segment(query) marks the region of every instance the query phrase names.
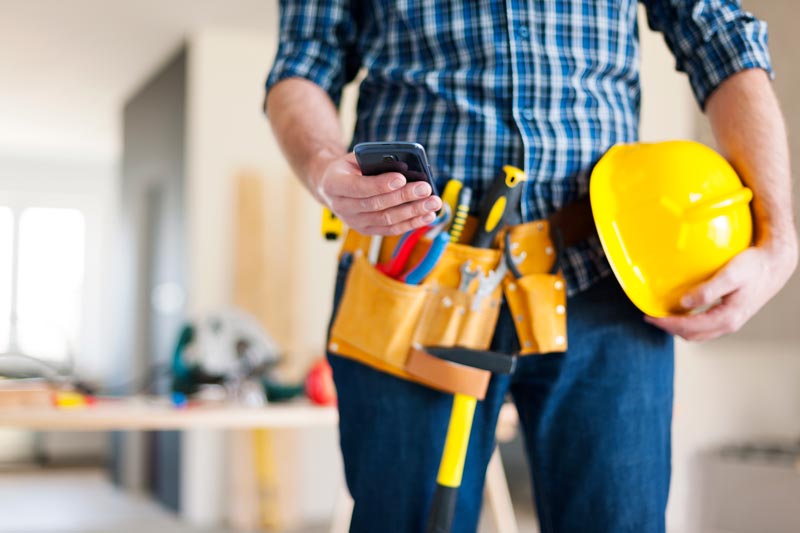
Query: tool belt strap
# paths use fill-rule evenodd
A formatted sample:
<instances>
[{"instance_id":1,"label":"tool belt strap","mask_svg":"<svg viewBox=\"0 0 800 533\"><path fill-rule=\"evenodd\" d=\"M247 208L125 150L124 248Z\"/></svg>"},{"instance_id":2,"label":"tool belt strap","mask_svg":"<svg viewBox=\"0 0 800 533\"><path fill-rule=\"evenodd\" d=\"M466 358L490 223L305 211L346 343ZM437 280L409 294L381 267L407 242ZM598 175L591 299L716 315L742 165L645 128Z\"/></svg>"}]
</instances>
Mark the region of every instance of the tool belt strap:
<instances>
[{"instance_id":1,"label":"tool belt strap","mask_svg":"<svg viewBox=\"0 0 800 533\"><path fill-rule=\"evenodd\" d=\"M597 234L596 228L594 222L589 197L587 196L568 204L548 217L550 227L560 231L563 241L565 247L572 246Z\"/></svg>"}]
</instances>

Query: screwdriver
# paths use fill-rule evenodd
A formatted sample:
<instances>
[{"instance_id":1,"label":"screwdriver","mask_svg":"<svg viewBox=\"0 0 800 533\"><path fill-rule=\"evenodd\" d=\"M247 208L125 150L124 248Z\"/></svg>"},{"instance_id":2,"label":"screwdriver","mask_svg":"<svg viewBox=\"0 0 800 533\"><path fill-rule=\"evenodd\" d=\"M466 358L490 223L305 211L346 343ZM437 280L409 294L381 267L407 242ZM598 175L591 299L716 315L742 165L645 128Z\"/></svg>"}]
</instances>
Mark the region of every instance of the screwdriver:
<instances>
[{"instance_id":1,"label":"screwdriver","mask_svg":"<svg viewBox=\"0 0 800 533\"><path fill-rule=\"evenodd\" d=\"M512 166L506 165L495 179L487 195L482 199L478 209L478 215L479 219L478 228L470 245L479 248L490 248L502 221L507 224L517 222L508 219L513 211L519 206L522 188L521 184L527 179L523 170Z\"/></svg>"},{"instance_id":2,"label":"screwdriver","mask_svg":"<svg viewBox=\"0 0 800 533\"><path fill-rule=\"evenodd\" d=\"M450 237L450 242L458 243L466 223L467 218L472 197L472 189L466 186L461 189L454 211L454 217L449 231Z\"/></svg>"}]
</instances>

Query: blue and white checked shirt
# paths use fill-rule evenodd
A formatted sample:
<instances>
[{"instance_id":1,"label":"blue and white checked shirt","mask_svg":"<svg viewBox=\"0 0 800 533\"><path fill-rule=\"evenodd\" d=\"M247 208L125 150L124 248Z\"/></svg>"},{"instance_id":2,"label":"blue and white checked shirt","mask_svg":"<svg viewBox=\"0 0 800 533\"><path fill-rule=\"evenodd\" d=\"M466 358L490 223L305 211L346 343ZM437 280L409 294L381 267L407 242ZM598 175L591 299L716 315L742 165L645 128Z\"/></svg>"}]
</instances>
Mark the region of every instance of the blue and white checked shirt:
<instances>
[{"instance_id":1,"label":"blue and white checked shirt","mask_svg":"<svg viewBox=\"0 0 800 533\"><path fill-rule=\"evenodd\" d=\"M440 188L450 178L460 179L473 188L475 204L505 163L523 167L528 174L521 205L523 221L540 219L588 192L588 179L592 166L612 144L637 140L640 100L637 9L636 0L399 0L281 0L280 44L266 90L282 79L301 76L318 84L338 103L342 89L363 66L367 74L360 87L358 113L353 142L387 140L420 142L425 146ZM732 0L644 0L651 28L662 32L676 59L676 68L687 73L700 106L728 75L757 66L770 72L766 25L741 9L740 2ZM598 240L594 238L566 250L564 269L570 295L584 289L610 272Z\"/></svg>"}]
</instances>

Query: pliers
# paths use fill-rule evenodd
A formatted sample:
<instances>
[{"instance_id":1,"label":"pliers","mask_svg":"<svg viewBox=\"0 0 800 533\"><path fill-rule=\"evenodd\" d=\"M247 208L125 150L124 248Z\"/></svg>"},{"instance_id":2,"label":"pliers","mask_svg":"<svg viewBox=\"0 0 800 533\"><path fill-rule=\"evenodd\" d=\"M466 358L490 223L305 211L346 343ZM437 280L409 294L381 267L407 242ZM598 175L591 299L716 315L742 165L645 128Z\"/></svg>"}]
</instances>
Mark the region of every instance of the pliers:
<instances>
[{"instance_id":1,"label":"pliers","mask_svg":"<svg viewBox=\"0 0 800 533\"><path fill-rule=\"evenodd\" d=\"M388 263L376 266L378 270L391 277L412 284L418 284L430 271L440 258L449 239L449 234L443 230L448 226L453 213L448 205L444 204L441 214L429 225L405 233L396 246ZM433 240L428 251L419 264L407 272L403 273L412 251L423 235Z\"/></svg>"}]
</instances>

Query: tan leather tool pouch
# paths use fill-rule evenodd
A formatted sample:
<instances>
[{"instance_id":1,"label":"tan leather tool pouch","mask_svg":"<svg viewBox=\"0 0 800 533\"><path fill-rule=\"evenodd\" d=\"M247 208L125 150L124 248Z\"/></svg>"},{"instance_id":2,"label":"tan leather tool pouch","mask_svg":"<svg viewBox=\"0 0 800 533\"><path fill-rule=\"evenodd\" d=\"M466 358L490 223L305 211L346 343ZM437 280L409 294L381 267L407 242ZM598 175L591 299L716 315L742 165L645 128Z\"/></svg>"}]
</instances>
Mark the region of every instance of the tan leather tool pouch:
<instances>
[{"instance_id":1,"label":"tan leather tool pouch","mask_svg":"<svg viewBox=\"0 0 800 533\"><path fill-rule=\"evenodd\" d=\"M507 276L504 283L504 293L514 321L520 345L520 355L525 355L567 351L566 314L566 284L560 271L552 273L556 252L546 221L536 221L509 228L512 251L525 250L526 258L517 266L522 276L517 279L512 276Z\"/></svg>"},{"instance_id":2,"label":"tan leather tool pouch","mask_svg":"<svg viewBox=\"0 0 800 533\"><path fill-rule=\"evenodd\" d=\"M502 290L501 284L490 294L476 301L478 280L473 280L467 291L459 290L462 265L467 261L485 273L496 267L500 259L500 250L478 249L450 242L434 268L421 285L410 285L391 278L378 271L367 259L363 249L356 250L332 326L328 346L332 353L357 360L374 368L451 393L459 392L479 398L484 398L490 376L489 372L449 362L435 357L424 351L424 346L463 347L486 350L491 342L499 313ZM425 246L418 246L419 252L412 255L408 265L414 265L425 252ZM387 239L382 248L393 247L393 240Z\"/></svg>"}]
</instances>

